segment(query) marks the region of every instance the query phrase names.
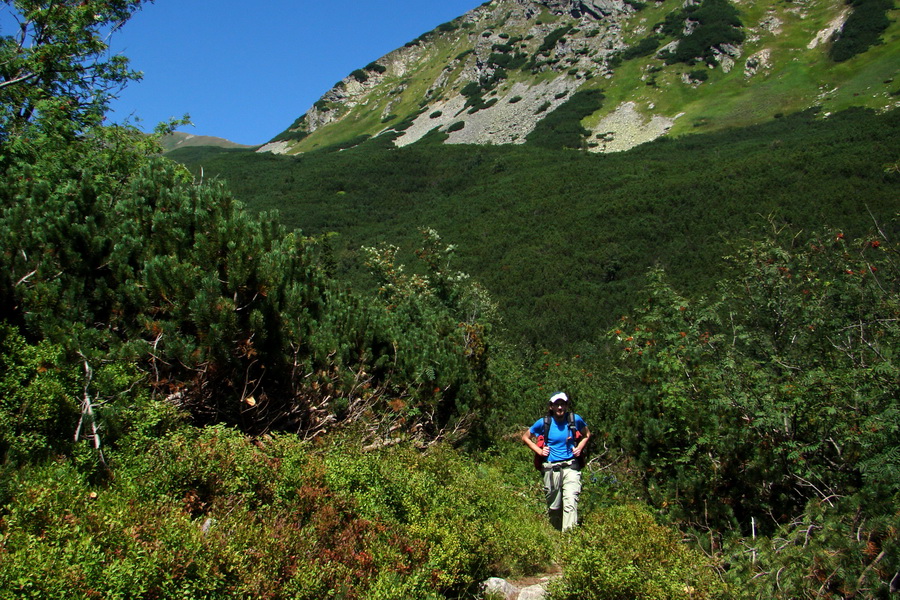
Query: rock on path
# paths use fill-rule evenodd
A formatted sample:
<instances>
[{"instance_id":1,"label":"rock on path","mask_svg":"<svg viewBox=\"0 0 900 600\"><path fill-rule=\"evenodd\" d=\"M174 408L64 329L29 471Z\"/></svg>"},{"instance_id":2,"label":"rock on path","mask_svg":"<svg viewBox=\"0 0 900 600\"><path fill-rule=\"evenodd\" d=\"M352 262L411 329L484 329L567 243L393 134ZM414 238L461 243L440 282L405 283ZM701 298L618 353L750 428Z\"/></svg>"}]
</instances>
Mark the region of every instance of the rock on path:
<instances>
[{"instance_id":1,"label":"rock on path","mask_svg":"<svg viewBox=\"0 0 900 600\"><path fill-rule=\"evenodd\" d=\"M517 585L501 578L494 577L487 580L482 584L485 594L493 598L501 598L505 600L542 600L546 597L548 585L553 578L560 577L558 573L523 580Z\"/></svg>"}]
</instances>

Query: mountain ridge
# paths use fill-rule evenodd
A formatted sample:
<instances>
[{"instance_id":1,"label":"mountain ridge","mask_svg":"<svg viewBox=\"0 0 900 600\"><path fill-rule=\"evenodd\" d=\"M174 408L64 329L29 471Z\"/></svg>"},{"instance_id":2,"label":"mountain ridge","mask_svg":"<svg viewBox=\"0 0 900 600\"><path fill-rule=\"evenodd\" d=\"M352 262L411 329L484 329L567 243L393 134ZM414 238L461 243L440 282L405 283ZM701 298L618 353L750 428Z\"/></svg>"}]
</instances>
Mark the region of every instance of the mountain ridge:
<instances>
[{"instance_id":1,"label":"mountain ridge","mask_svg":"<svg viewBox=\"0 0 900 600\"><path fill-rule=\"evenodd\" d=\"M398 146L414 143L435 129L447 136L445 143L490 144L523 143L541 120L558 109L578 90L602 90L606 101L581 120L584 131L582 146L596 153L623 150L670 133L675 135L751 124L814 106L824 106L824 113L857 105L883 110L898 106L895 57L900 36L895 18L883 33L883 41L843 63L828 58L829 49L854 10L839 0L819 3L803 0L776 5L748 0L733 3L722 0L641 2L620 0L494 0L442 25L344 77L280 135L261 147L259 151L292 154L384 134L393 135Z\"/></svg>"},{"instance_id":2,"label":"mountain ridge","mask_svg":"<svg viewBox=\"0 0 900 600\"><path fill-rule=\"evenodd\" d=\"M196 135L185 132L178 131L174 131L161 138L160 143L164 152L168 152L182 148L200 146L208 146L224 148L252 148L255 146L240 144L220 137L201 135Z\"/></svg>"}]
</instances>

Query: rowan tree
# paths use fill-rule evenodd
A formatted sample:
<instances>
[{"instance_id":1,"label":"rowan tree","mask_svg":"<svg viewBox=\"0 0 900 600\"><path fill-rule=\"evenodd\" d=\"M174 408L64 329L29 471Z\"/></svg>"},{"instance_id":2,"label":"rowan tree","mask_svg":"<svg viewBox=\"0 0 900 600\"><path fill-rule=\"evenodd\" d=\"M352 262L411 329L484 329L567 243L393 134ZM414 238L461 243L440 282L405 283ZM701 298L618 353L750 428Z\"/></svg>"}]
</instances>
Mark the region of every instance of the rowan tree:
<instances>
[{"instance_id":1,"label":"rowan tree","mask_svg":"<svg viewBox=\"0 0 900 600\"><path fill-rule=\"evenodd\" d=\"M14 31L1 31L0 44L0 141L23 134L30 125L45 133L49 130L70 136L100 123L111 98L129 82L140 78L140 74L130 69L126 57L119 55L109 55L108 38L131 17L147 0L4 0L3 4L17 25Z\"/></svg>"}]
</instances>

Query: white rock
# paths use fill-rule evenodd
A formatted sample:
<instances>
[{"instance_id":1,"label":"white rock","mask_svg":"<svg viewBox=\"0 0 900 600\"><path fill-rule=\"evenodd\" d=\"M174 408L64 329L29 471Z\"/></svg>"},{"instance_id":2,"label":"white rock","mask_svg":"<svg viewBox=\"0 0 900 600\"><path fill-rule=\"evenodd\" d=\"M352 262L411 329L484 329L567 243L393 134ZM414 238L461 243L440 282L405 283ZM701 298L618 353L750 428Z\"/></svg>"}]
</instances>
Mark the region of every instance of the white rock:
<instances>
[{"instance_id":1,"label":"white rock","mask_svg":"<svg viewBox=\"0 0 900 600\"><path fill-rule=\"evenodd\" d=\"M483 585L485 595L491 594L495 596L500 595L507 600L515 600L519 594L519 590L514 586L504 579L495 577L493 577L486 580Z\"/></svg>"}]
</instances>

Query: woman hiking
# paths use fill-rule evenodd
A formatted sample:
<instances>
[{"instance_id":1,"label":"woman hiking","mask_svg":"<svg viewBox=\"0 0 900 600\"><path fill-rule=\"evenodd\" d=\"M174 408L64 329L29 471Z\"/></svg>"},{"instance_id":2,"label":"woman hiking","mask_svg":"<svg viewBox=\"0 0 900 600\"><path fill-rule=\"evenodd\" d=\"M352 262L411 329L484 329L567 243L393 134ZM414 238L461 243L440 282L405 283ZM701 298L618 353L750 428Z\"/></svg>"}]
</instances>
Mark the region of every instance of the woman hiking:
<instances>
[{"instance_id":1,"label":"woman hiking","mask_svg":"<svg viewBox=\"0 0 900 600\"><path fill-rule=\"evenodd\" d=\"M559 392L550 397L547 416L537 420L522 436L522 441L537 455L536 467L539 463L543 476L543 483L551 525L561 531L565 531L577 525L577 507L578 497L581 491L581 465L579 459L590 437L590 433L582 416L569 413L569 399L565 393Z\"/></svg>"}]
</instances>

